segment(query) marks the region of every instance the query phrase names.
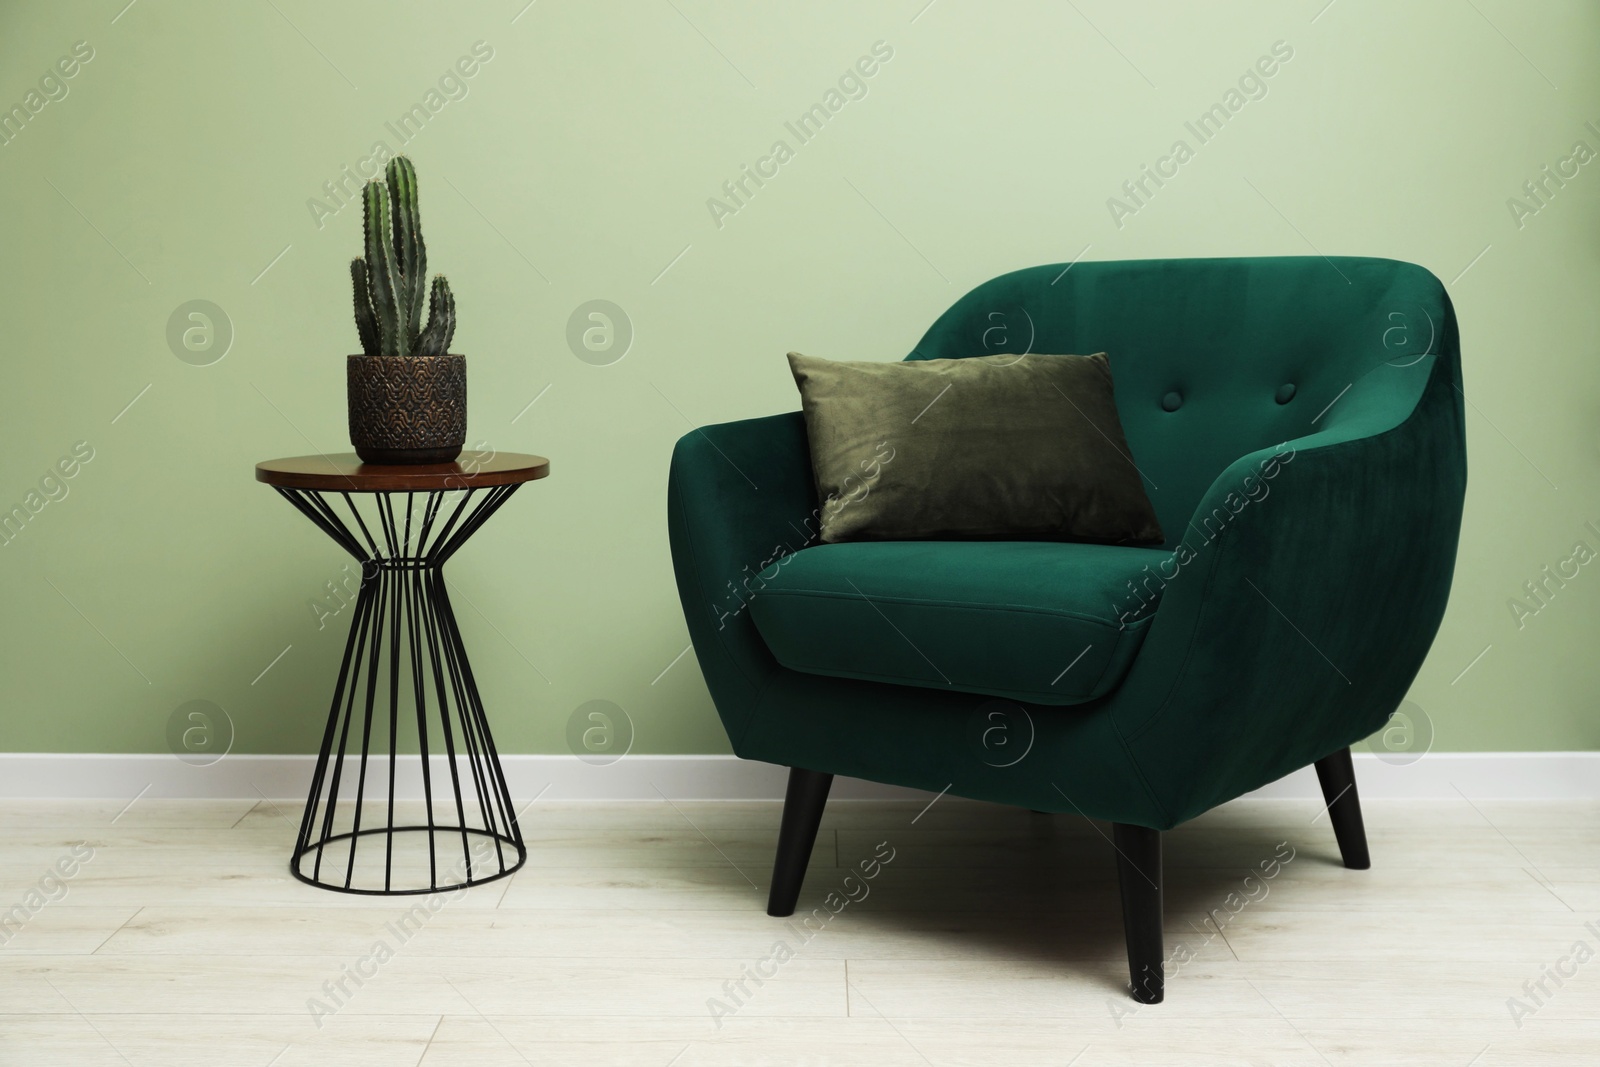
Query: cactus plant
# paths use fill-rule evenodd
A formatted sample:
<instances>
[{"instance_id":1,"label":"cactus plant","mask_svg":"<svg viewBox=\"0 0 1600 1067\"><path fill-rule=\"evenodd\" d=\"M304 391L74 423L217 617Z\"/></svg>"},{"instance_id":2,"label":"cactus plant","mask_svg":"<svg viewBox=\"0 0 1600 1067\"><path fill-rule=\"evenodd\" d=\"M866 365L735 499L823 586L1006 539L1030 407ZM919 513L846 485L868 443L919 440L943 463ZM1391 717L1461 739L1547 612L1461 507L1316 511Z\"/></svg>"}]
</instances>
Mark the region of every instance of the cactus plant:
<instances>
[{"instance_id":1,"label":"cactus plant","mask_svg":"<svg viewBox=\"0 0 1600 1067\"><path fill-rule=\"evenodd\" d=\"M416 171L410 160L400 155L388 163L384 181L369 181L363 192L365 257L351 260L354 314L363 352L370 356L434 356L447 354L455 329L455 303L446 278L435 276L429 296L429 315L425 326L422 319L427 265L426 250L420 227Z\"/></svg>"}]
</instances>

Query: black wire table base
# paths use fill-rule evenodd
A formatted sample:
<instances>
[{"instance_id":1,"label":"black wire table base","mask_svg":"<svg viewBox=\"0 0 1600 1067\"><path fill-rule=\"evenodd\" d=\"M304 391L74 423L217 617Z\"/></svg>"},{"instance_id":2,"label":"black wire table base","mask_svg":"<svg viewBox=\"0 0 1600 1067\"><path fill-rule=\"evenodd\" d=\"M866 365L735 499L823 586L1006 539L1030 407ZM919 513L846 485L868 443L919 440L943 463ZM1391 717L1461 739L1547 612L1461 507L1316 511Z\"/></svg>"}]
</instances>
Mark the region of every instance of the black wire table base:
<instances>
[{"instance_id":1,"label":"black wire table base","mask_svg":"<svg viewBox=\"0 0 1600 1067\"><path fill-rule=\"evenodd\" d=\"M299 881L340 892L385 895L435 893L477 885L510 875L525 863L527 851L444 579L442 566L519 486L421 492L343 492L275 487L301 512L362 564L362 575L337 683L289 870ZM376 513L370 527L353 498L371 499ZM341 499L354 522L353 531L334 507Z\"/></svg>"}]
</instances>

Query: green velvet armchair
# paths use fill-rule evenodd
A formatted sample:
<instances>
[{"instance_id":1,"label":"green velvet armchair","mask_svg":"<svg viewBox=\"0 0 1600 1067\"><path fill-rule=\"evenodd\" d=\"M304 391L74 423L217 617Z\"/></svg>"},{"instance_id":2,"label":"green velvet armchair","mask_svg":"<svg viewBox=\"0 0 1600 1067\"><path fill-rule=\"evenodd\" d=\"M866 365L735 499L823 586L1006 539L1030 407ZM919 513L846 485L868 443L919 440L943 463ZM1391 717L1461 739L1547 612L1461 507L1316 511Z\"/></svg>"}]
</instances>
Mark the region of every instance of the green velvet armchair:
<instances>
[{"instance_id":1,"label":"green velvet armchair","mask_svg":"<svg viewBox=\"0 0 1600 1067\"><path fill-rule=\"evenodd\" d=\"M834 774L1112 822L1134 999L1163 999L1160 832L1300 768L1315 763L1346 866L1369 866L1348 746L1379 729L1405 696L1440 626L1452 577L1467 477L1456 317L1441 282L1419 266L1383 259L1299 257L1092 262L1027 268L978 285L935 322L906 359L1108 352L1126 437L1168 540L1152 548L1051 542L879 542L819 544L805 425L799 412L704 427L679 440L671 462L668 503L672 559L687 624L708 688L737 755L791 768L768 910L791 915Z\"/></svg>"}]
</instances>

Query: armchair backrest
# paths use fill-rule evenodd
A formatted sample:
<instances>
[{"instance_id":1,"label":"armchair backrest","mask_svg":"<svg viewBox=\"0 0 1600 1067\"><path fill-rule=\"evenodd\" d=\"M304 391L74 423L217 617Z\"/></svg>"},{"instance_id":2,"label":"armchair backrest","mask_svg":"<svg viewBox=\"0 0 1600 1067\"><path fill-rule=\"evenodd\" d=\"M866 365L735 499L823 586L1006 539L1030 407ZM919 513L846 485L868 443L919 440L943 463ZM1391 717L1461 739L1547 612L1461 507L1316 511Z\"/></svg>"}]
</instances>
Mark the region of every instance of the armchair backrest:
<instances>
[{"instance_id":1,"label":"armchair backrest","mask_svg":"<svg viewBox=\"0 0 1600 1067\"><path fill-rule=\"evenodd\" d=\"M1422 267L1389 259L1302 257L1083 262L1026 268L983 283L964 296L934 323L907 359L956 358L1004 353L1107 353L1113 369L1120 418L1170 545L1179 541L1203 493L1230 464L1252 451L1312 435L1333 435L1376 420L1405 421L1434 372L1447 376L1456 408L1461 404L1458 340L1454 314L1442 283ZM1460 416L1440 422L1460 435ZM1464 465L1465 442L1457 439L1453 450ZM1397 476L1429 477L1429 471L1397 472Z\"/></svg>"}]
</instances>

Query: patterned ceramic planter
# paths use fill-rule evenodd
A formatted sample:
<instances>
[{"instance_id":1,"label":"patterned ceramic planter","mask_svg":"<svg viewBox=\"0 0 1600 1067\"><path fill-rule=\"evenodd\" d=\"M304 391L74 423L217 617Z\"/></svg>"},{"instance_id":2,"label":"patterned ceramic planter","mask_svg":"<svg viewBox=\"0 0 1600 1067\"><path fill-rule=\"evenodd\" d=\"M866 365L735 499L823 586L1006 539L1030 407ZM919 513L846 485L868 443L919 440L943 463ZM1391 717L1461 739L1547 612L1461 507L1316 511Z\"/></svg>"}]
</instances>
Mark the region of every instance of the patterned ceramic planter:
<instances>
[{"instance_id":1,"label":"patterned ceramic planter","mask_svg":"<svg viewBox=\"0 0 1600 1067\"><path fill-rule=\"evenodd\" d=\"M423 464L452 462L460 453L466 437L466 357L459 355L405 357L350 355L347 364L349 433L357 454L364 462L378 464Z\"/></svg>"}]
</instances>

